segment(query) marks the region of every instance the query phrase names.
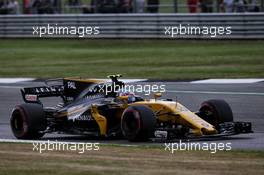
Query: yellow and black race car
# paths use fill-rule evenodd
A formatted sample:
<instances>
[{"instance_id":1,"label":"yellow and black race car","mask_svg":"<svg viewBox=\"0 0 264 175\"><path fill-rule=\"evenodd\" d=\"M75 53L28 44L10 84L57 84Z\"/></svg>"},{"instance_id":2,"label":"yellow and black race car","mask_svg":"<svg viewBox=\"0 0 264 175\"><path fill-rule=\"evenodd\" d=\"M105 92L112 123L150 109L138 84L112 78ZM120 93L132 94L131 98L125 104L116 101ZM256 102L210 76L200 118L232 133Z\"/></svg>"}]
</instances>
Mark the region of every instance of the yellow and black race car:
<instances>
[{"instance_id":1,"label":"yellow and black race car","mask_svg":"<svg viewBox=\"0 0 264 175\"><path fill-rule=\"evenodd\" d=\"M48 82L46 86L41 87L21 88L23 98L26 103L18 105L12 111L10 122L14 136L19 139L39 139L46 133L58 133L91 135L107 137L120 136L132 141L140 141L147 140L151 138L161 138L170 139L182 137L224 136L251 132L251 123L247 122L234 122L231 107L223 100L208 100L201 104L201 108L196 112L192 112L179 102L168 99L164 100L160 99L161 93L155 93L153 99L144 99L131 93L118 93L119 88L125 86L124 82L118 80L119 75L111 75L110 82L77 78L66 78L62 79L62 84L52 85ZM40 100L42 97L62 97L62 102L53 107L44 107Z\"/></svg>"}]
</instances>

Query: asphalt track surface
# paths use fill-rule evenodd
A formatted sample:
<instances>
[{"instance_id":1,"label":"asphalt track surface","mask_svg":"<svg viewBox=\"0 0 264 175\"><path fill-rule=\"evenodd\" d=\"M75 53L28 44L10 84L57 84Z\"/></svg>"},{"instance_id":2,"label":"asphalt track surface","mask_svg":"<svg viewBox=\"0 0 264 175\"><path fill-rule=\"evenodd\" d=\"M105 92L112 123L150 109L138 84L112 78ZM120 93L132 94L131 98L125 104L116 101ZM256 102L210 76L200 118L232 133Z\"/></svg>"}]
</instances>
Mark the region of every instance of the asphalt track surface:
<instances>
[{"instance_id":1,"label":"asphalt track surface","mask_svg":"<svg viewBox=\"0 0 264 175\"><path fill-rule=\"evenodd\" d=\"M264 82L245 84L192 84L188 82L155 82L156 84L162 85L162 84L166 85L166 93L164 93L162 98L167 98L176 99L187 107L193 111L197 111L202 102L209 99L224 99L229 103L233 111L235 121L247 121L252 122L254 133L233 136L220 138L202 138L194 140L186 140L189 142L198 142L231 143L233 149L264 150ZM20 88L23 87L37 86L43 84L40 82L22 82L24 83L8 84L0 84L0 139L16 139L12 134L9 124L10 113L11 113L13 107L17 104L23 103L20 92ZM81 136L74 136L54 134L46 134L42 140L52 140L82 142L86 141L93 142L98 142L106 144L122 144L126 145L141 144L165 144L163 143L150 142L146 143L131 143L125 140L100 140L93 138L89 138ZM44 105L52 105L57 103L58 99L51 98L44 101ZM145 82L148 84L153 84L153 82ZM179 142L179 140L175 140L174 142Z\"/></svg>"}]
</instances>

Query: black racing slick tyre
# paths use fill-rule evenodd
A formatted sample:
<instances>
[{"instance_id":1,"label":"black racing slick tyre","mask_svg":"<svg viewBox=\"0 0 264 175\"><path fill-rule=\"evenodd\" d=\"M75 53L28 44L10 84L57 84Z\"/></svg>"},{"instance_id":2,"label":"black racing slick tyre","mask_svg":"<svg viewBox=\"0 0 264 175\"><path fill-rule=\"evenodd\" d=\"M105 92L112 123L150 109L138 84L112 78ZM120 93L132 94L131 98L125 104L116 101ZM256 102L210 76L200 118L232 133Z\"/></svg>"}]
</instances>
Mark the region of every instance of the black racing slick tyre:
<instances>
[{"instance_id":1,"label":"black racing slick tyre","mask_svg":"<svg viewBox=\"0 0 264 175\"><path fill-rule=\"evenodd\" d=\"M45 130L47 126L44 111L42 106L38 104L33 104L25 103L27 104L22 104L15 107L12 112L10 120L10 123L12 131L15 137L19 139L37 139L41 138L44 134L39 132Z\"/></svg>"},{"instance_id":2,"label":"black racing slick tyre","mask_svg":"<svg viewBox=\"0 0 264 175\"><path fill-rule=\"evenodd\" d=\"M137 105L138 106L131 106L129 107L123 112L121 120L121 129L124 136L130 141L145 141L154 136L155 129L156 125L156 118L154 112L149 108L150 107Z\"/></svg>"},{"instance_id":3,"label":"black racing slick tyre","mask_svg":"<svg viewBox=\"0 0 264 175\"><path fill-rule=\"evenodd\" d=\"M216 129L219 129L219 124L226 122L233 122L233 114L231 108L227 102L223 100L215 99L211 99L213 100L209 100L202 103L199 111L199 115L200 117L216 127Z\"/></svg>"}]
</instances>

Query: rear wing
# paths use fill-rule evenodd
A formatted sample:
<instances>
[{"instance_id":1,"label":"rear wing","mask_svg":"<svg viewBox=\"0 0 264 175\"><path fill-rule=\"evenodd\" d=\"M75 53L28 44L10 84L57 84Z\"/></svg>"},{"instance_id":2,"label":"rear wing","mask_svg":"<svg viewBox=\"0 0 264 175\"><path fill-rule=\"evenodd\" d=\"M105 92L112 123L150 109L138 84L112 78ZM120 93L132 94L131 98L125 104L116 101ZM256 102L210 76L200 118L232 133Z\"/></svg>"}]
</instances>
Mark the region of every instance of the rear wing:
<instances>
[{"instance_id":1,"label":"rear wing","mask_svg":"<svg viewBox=\"0 0 264 175\"><path fill-rule=\"evenodd\" d=\"M64 101L64 86L62 85L57 85L55 86L47 86L35 87L25 88L21 89L21 93L24 101L27 103L41 103L39 99L39 98L46 97L59 97L59 96L63 98Z\"/></svg>"},{"instance_id":2,"label":"rear wing","mask_svg":"<svg viewBox=\"0 0 264 175\"><path fill-rule=\"evenodd\" d=\"M104 82L105 81L93 80L89 80L78 78L64 78L62 79L52 79L45 81L46 85L38 87L33 87L25 88L21 89L21 93L24 101L27 103L37 103L41 104L40 99L39 101L40 98L49 97L61 97L63 100L65 104L74 100L87 88L92 85ZM52 84L56 83L55 84L57 85L50 85Z\"/></svg>"}]
</instances>

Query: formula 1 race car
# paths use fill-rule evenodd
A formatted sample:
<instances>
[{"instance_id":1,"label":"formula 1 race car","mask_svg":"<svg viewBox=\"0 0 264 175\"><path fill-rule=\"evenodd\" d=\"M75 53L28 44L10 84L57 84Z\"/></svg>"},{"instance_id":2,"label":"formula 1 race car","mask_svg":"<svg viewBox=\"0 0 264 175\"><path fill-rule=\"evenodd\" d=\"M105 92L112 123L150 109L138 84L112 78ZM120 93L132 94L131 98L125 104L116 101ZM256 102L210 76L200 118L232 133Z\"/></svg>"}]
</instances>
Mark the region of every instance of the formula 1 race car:
<instances>
[{"instance_id":1,"label":"formula 1 race car","mask_svg":"<svg viewBox=\"0 0 264 175\"><path fill-rule=\"evenodd\" d=\"M120 89L125 86L124 82L119 80L120 75L113 75L109 77L112 81L94 80L75 78L63 78L61 84L50 85L53 80L47 81L46 86L26 88L21 89L23 98L26 103L18 105L12 111L10 122L14 136L19 139L39 139L46 133L57 133L83 135L89 135L107 137L124 137L130 141L144 141L153 138L162 138L169 139L187 137L187 138L209 136L224 136L252 132L250 122L234 122L231 107L223 100L209 100L202 103L200 109L196 112L192 112L179 102L169 99L163 100L160 93L155 93L153 99L145 99L130 92L120 92ZM62 102L53 107L44 107L40 99L44 97L61 97Z\"/></svg>"}]
</instances>

